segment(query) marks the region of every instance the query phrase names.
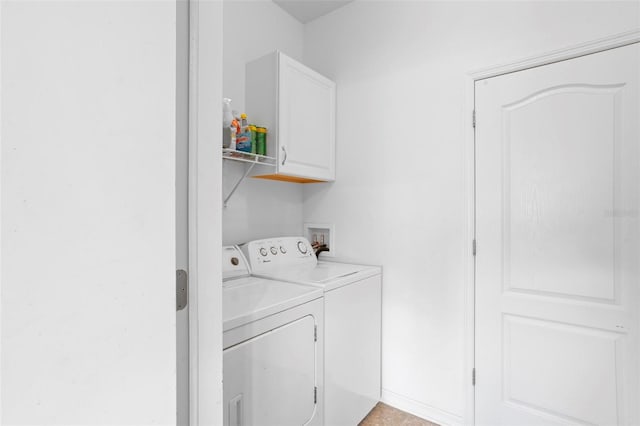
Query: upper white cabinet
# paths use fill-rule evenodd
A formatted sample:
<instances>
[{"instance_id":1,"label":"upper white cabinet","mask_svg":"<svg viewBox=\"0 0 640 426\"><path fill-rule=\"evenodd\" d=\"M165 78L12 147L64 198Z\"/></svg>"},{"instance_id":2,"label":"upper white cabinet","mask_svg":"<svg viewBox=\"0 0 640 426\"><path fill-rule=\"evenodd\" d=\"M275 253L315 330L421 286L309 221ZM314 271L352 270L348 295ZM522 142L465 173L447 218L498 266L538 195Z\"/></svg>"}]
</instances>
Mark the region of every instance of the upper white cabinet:
<instances>
[{"instance_id":1,"label":"upper white cabinet","mask_svg":"<svg viewBox=\"0 0 640 426\"><path fill-rule=\"evenodd\" d=\"M246 64L246 110L251 122L268 128L267 147L267 155L276 158L276 173L256 176L257 177L303 183L335 180L335 99L336 87L334 82L280 52L275 52Z\"/></svg>"}]
</instances>

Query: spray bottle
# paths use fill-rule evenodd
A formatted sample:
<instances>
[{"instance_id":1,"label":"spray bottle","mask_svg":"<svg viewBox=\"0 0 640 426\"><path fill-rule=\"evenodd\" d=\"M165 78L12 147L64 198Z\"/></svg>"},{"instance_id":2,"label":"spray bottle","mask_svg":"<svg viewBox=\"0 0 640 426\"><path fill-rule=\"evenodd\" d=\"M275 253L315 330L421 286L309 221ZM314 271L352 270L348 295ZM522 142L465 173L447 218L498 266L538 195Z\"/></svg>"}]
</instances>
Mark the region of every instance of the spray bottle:
<instances>
[{"instance_id":1,"label":"spray bottle","mask_svg":"<svg viewBox=\"0 0 640 426\"><path fill-rule=\"evenodd\" d=\"M231 99L227 98L223 98L223 148L231 148L232 137L232 133L231 126L234 118L233 118L231 106ZM235 149L235 137L233 137L234 141L232 149Z\"/></svg>"}]
</instances>

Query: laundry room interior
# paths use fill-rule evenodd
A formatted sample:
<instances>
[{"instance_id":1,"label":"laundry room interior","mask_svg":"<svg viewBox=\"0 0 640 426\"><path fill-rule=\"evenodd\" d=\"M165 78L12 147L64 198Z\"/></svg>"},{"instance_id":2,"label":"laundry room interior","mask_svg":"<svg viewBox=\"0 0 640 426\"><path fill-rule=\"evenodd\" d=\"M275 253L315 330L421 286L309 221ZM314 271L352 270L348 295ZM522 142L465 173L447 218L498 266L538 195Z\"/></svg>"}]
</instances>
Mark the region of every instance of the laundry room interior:
<instances>
[{"instance_id":1,"label":"laundry room interior","mask_svg":"<svg viewBox=\"0 0 640 426\"><path fill-rule=\"evenodd\" d=\"M472 245L468 230L473 188L472 171L472 105L466 79L471 72L637 29L640 21L639 4L632 2L520 1L440 2L422 1L404 2L354 1L304 23L295 18L273 1L225 1L223 7L223 96L232 99L233 109L245 113L245 67L248 62L278 50L336 82L337 91L335 182L302 184L250 178L243 180L223 210L223 244L230 245L264 238L305 235L304 224L330 224L334 229L332 255L341 261L382 266L382 336L381 401L438 424L468 424L469 371L468 306L474 302L466 284L474 267L469 262ZM223 168L223 194L230 192L245 170L245 165L225 161Z\"/></svg>"},{"instance_id":2,"label":"laundry room interior","mask_svg":"<svg viewBox=\"0 0 640 426\"><path fill-rule=\"evenodd\" d=\"M636 0L287 0L1 1L0 6L0 419L1 425L358 426L478 426L640 425L640 2Z\"/></svg>"}]
</instances>

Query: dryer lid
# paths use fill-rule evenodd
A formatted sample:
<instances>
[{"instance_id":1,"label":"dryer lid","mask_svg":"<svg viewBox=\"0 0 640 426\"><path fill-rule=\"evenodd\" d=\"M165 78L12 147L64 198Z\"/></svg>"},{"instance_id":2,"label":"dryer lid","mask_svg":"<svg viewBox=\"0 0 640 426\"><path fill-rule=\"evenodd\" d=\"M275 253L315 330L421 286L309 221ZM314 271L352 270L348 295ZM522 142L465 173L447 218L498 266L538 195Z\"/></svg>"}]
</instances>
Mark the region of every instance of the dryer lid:
<instances>
[{"instance_id":1,"label":"dryer lid","mask_svg":"<svg viewBox=\"0 0 640 426\"><path fill-rule=\"evenodd\" d=\"M256 277L242 277L226 281L223 286L223 331L284 311L322 296L322 290L316 287Z\"/></svg>"}]
</instances>

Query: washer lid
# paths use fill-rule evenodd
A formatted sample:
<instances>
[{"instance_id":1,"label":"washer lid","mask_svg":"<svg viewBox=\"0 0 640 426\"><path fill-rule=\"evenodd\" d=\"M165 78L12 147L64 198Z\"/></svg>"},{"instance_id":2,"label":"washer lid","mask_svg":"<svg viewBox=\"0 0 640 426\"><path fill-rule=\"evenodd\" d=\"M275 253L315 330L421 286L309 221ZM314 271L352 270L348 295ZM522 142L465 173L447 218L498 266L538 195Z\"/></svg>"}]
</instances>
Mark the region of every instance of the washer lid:
<instances>
[{"instance_id":1,"label":"washer lid","mask_svg":"<svg viewBox=\"0 0 640 426\"><path fill-rule=\"evenodd\" d=\"M303 274L306 277L300 281L307 281L317 283L323 283L340 278L344 278L358 273L370 267L362 265L345 264L341 263L319 262L316 267Z\"/></svg>"},{"instance_id":2,"label":"washer lid","mask_svg":"<svg viewBox=\"0 0 640 426\"><path fill-rule=\"evenodd\" d=\"M243 277L226 281L223 286L223 332L236 327L283 311L323 296L322 290L315 287L255 277Z\"/></svg>"},{"instance_id":3,"label":"washer lid","mask_svg":"<svg viewBox=\"0 0 640 426\"><path fill-rule=\"evenodd\" d=\"M380 267L374 266L321 261L315 266L308 265L299 267L279 268L271 271L267 274L261 274L261 275L292 282L321 286L326 291L330 290L355 281L358 281L367 277L381 273Z\"/></svg>"}]
</instances>

